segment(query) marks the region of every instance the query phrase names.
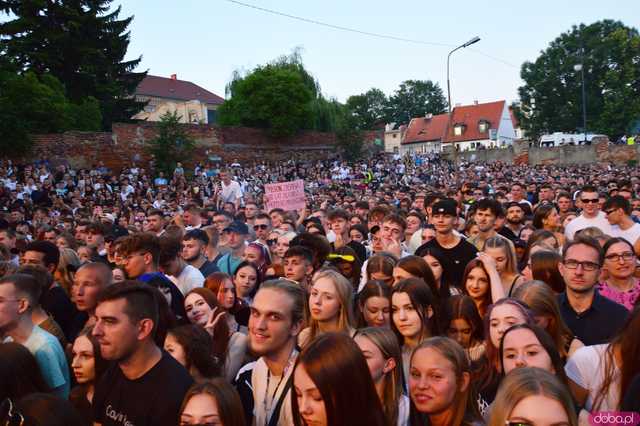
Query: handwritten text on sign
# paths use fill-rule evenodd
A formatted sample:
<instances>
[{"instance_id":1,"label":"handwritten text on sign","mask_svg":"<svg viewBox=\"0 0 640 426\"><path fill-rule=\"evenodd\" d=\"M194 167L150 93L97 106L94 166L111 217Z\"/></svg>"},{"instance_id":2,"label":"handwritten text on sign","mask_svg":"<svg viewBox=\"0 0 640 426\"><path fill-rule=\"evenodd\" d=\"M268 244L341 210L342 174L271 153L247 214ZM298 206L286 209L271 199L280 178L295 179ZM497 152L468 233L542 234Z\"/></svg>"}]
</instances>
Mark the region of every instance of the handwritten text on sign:
<instances>
[{"instance_id":1,"label":"handwritten text on sign","mask_svg":"<svg viewBox=\"0 0 640 426\"><path fill-rule=\"evenodd\" d=\"M286 211L291 210L298 210L305 207L304 180L294 180L296 181L269 184L265 184L265 194L267 199L266 204L266 210L269 211L275 208L281 208Z\"/></svg>"}]
</instances>

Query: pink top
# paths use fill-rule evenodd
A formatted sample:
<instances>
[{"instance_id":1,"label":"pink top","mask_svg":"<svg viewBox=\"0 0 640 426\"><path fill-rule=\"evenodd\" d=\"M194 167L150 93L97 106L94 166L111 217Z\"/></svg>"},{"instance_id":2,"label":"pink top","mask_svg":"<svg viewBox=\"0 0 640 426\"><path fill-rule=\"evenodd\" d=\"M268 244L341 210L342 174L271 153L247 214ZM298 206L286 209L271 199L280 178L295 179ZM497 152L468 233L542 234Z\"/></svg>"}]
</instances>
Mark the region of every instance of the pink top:
<instances>
[{"instance_id":1,"label":"pink top","mask_svg":"<svg viewBox=\"0 0 640 426\"><path fill-rule=\"evenodd\" d=\"M640 296L640 280L638 280L634 286L629 291L622 292L605 282L598 284L599 293L603 296L625 307L629 310L633 310L634 305Z\"/></svg>"}]
</instances>

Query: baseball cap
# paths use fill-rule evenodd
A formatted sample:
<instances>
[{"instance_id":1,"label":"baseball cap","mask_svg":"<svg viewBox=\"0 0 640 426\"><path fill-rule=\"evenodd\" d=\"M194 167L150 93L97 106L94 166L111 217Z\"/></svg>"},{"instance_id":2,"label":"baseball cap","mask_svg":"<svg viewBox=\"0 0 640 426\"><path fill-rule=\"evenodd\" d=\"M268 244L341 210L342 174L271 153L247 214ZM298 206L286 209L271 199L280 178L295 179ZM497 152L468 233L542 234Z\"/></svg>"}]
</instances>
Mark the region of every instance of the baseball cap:
<instances>
[{"instance_id":1,"label":"baseball cap","mask_svg":"<svg viewBox=\"0 0 640 426\"><path fill-rule=\"evenodd\" d=\"M245 235L249 234L249 230L247 225L245 223L237 221L233 221L230 225L223 229L223 232L234 232L241 235Z\"/></svg>"},{"instance_id":2,"label":"baseball cap","mask_svg":"<svg viewBox=\"0 0 640 426\"><path fill-rule=\"evenodd\" d=\"M457 210L456 201L449 199L445 199L437 202L433 204L432 209L432 215L441 214L449 215L453 216L457 216Z\"/></svg>"}]
</instances>

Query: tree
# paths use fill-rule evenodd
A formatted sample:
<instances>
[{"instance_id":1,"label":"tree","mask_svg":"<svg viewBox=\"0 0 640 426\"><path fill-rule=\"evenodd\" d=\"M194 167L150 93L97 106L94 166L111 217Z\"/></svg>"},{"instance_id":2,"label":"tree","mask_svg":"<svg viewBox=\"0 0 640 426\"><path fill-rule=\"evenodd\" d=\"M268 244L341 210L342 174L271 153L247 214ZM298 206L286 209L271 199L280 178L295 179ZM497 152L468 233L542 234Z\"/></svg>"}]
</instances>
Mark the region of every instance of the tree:
<instances>
[{"instance_id":1,"label":"tree","mask_svg":"<svg viewBox=\"0 0 640 426\"><path fill-rule=\"evenodd\" d=\"M70 129L87 130L96 130L100 128L101 118L96 99L86 97L81 104L75 104L66 99L64 88L61 82L49 74L38 76L30 71L23 75L16 74L11 71L1 71L0 76L0 124L0 152L4 155L16 155L23 154L30 149L32 142L29 134L62 132Z\"/></svg>"},{"instance_id":2,"label":"tree","mask_svg":"<svg viewBox=\"0 0 640 426\"><path fill-rule=\"evenodd\" d=\"M380 89L372 88L365 93L358 95L350 96L345 103L347 107L355 118L356 127L364 130L373 128L375 124L385 121L388 101L387 97Z\"/></svg>"},{"instance_id":3,"label":"tree","mask_svg":"<svg viewBox=\"0 0 640 426\"><path fill-rule=\"evenodd\" d=\"M602 133L614 138L624 134L640 116L640 104L636 101L640 95L640 36L637 29L628 27L618 21L604 20L588 25L573 26L571 30L560 35L540 55L534 62L525 62L521 69L521 76L525 84L518 89L522 107L518 117L524 130L535 140L542 134L558 131L567 132L582 131L582 75L574 67L579 64L583 64L585 83L587 119L587 128L589 132Z\"/></svg>"},{"instance_id":4,"label":"tree","mask_svg":"<svg viewBox=\"0 0 640 426\"><path fill-rule=\"evenodd\" d=\"M358 118L352 114L350 112L347 107L343 107L342 112L339 116L337 122L337 127L335 132L336 138L336 146L344 158L349 161L356 161L362 154L364 143L362 132L358 127Z\"/></svg>"},{"instance_id":5,"label":"tree","mask_svg":"<svg viewBox=\"0 0 640 426\"><path fill-rule=\"evenodd\" d=\"M98 100L103 121L102 128L109 130L113 121L129 121L131 117L141 110L144 104L136 101L133 95L137 86L147 73L133 73L141 58L128 61L124 60L130 40L130 34L127 29L133 17L118 20L121 7L109 12L110 0L66 0L50 1L28 0L0 0L0 11L8 15L11 19L0 24L0 51L21 72L32 71L38 75L51 74L63 83L67 97L76 104L84 103L90 96Z\"/></svg>"},{"instance_id":6,"label":"tree","mask_svg":"<svg viewBox=\"0 0 640 426\"><path fill-rule=\"evenodd\" d=\"M180 122L181 116L174 111L163 114L158 125L158 136L149 142L148 151L154 156L156 167L160 170L171 173L176 166L177 162L183 162L189 158L195 147L195 142L185 131L185 126Z\"/></svg>"},{"instance_id":7,"label":"tree","mask_svg":"<svg viewBox=\"0 0 640 426\"><path fill-rule=\"evenodd\" d=\"M221 125L239 125L266 129L275 137L288 137L303 129L310 129L314 124L313 103L318 97L319 92L317 83L304 68L296 52L291 56L283 57L276 61L256 68L244 76L236 73L232 81L227 88L228 98L219 109L219 121Z\"/></svg>"},{"instance_id":8,"label":"tree","mask_svg":"<svg viewBox=\"0 0 640 426\"><path fill-rule=\"evenodd\" d=\"M440 114L446 111L447 107L447 102L439 85L429 80L424 81L420 80L408 80L401 83L399 89L389 98L386 117L388 122L394 122L397 124L408 124L412 118L424 116L429 113L436 114Z\"/></svg>"}]
</instances>

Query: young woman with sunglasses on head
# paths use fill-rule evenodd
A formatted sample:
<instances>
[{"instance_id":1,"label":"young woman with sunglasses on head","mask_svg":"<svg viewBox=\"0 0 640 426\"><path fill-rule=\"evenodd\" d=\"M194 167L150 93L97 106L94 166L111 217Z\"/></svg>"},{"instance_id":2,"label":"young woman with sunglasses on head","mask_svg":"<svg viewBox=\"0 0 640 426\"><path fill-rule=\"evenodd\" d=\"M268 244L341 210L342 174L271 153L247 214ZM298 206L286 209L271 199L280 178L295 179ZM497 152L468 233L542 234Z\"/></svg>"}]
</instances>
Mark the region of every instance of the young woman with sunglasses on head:
<instances>
[{"instance_id":1,"label":"young woman with sunglasses on head","mask_svg":"<svg viewBox=\"0 0 640 426\"><path fill-rule=\"evenodd\" d=\"M355 343L360 347L366 360L378 395L382 404L386 419L388 424L402 426L408 424L410 403L408 398L403 392L402 359L401 350L397 338L391 330L377 327L369 327L358 330L354 339Z\"/></svg>"},{"instance_id":2,"label":"young woman with sunglasses on head","mask_svg":"<svg viewBox=\"0 0 640 426\"><path fill-rule=\"evenodd\" d=\"M496 396L487 425L492 426L578 426L578 421L571 396L565 385L553 374L541 369L532 367L514 369L504 380Z\"/></svg>"},{"instance_id":3,"label":"young woman with sunglasses on head","mask_svg":"<svg viewBox=\"0 0 640 426\"><path fill-rule=\"evenodd\" d=\"M402 346L403 371L406 384L409 374L409 360L414 349L424 340L437 334L438 328L437 319L434 315L434 307L435 299L427 285L420 278L410 278L399 281L393 288L391 296L392 306L392 329L396 334Z\"/></svg>"},{"instance_id":4,"label":"young woman with sunglasses on head","mask_svg":"<svg viewBox=\"0 0 640 426\"><path fill-rule=\"evenodd\" d=\"M354 332L354 317L352 309L353 289L350 282L337 271L328 268L319 270L313 277L308 302L308 307L310 315L309 326L300 332L298 340L301 347L305 347L319 335L328 332L340 332L352 336Z\"/></svg>"},{"instance_id":5,"label":"young woman with sunglasses on head","mask_svg":"<svg viewBox=\"0 0 640 426\"><path fill-rule=\"evenodd\" d=\"M444 337L432 337L421 343L414 351L410 359L410 374L408 382L411 401L411 425L449 426L474 425L482 424L475 404L471 382L471 370L468 358L460 345L451 339Z\"/></svg>"},{"instance_id":6,"label":"young woman with sunglasses on head","mask_svg":"<svg viewBox=\"0 0 640 426\"><path fill-rule=\"evenodd\" d=\"M360 349L350 337L341 333L328 333L320 336L309 344L298 356L293 376L293 392L291 392L291 403L295 426L311 425L318 426L379 426L388 425L366 361Z\"/></svg>"},{"instance_id":7,"label":"young woman with sunglasses on head","mask_svg":"<svg viewBox=\"0 0 640 426\"><path fill-rule=\"evenodd\" d=\"M603 248L604 254L604 260L603 269L607 274L607 278L596 287L601 295L614 301L626 307L628 310L632 310L635 303L640 297L640 280L634 276L637 264L637 258L635 254L633 245L623 238L611 238L605 244Z\"/></svg>"},{"instance_id":8,"label":"young woman with sunglasses on head","mask_svg":"<svg viewBox=\"0 0 640 426\"><path fill-rule=\"evenodd\" d=\"M367 283L357 296L357 328L372 327L378 327L389 328L391 319L391 287L382 281L371 280Z\"/></svg>"}]
</instances>

